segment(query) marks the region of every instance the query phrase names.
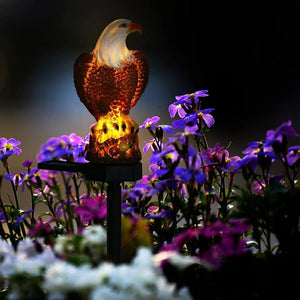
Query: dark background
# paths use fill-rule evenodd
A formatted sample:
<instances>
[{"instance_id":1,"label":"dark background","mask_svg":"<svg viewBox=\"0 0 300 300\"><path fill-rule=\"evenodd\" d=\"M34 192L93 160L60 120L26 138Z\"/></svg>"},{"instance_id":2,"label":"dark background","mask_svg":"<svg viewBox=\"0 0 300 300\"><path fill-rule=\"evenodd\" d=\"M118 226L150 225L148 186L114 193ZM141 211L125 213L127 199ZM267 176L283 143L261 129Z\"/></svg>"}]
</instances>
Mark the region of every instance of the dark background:
<instances>
[{"instance_id":1,"label":"dark background","mask_svg":"<svg viewBox=\"0 0 300 300\"><path fill-rule=\"evenodd\" d=\"M143 26L143 35L133 34L127 38L128 49L141 49L147 55L150 66L150 78L145 93L130 114L140 124L148 117L159 115L164 123L170 123L167 108L174 100L174 96L208 88L210 97L205 100L205 107L214 107L216 123L208 138L212 147L218 140L225 145L232 141L231 155L238 155L251 141L264 138L266 130L275 128L289 119L300 132L299 108L300 86L300 5L284 4L263 4L257 1L169 1L75 0L71 1L63 0L0 0L0 136L17 138L22 141L23 154L16 162L34 158L41 144L51 137L73 132L85 137L94 119L77 97L72 78L74 61L80 53L92 51L101 32L107 24L118 18L127 18ZM144 131L140 135L141 148L149 137Z\"/></svg>"}]
</instances>

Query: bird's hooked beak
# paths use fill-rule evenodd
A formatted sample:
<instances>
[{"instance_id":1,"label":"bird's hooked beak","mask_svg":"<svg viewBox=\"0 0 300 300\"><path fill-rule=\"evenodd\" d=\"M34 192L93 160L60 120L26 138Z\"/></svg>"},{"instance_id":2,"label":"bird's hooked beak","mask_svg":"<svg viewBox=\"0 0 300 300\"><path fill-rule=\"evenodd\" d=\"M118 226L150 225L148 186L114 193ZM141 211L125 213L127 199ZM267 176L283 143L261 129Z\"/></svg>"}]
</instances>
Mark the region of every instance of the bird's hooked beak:
<instances>
[{"instance_id":1,"label":"bird's hooked beak","mask_svg":"<svg viewBox=\"0 0 300 300\"><path fill-rule=\"evenodd\" d=\"M142 29L141 25L140 25L136 23L130 23L127 27L127 35L131 33L136 31L140 33L141 35L142 33Z\"/></svg>"}]
</instances>

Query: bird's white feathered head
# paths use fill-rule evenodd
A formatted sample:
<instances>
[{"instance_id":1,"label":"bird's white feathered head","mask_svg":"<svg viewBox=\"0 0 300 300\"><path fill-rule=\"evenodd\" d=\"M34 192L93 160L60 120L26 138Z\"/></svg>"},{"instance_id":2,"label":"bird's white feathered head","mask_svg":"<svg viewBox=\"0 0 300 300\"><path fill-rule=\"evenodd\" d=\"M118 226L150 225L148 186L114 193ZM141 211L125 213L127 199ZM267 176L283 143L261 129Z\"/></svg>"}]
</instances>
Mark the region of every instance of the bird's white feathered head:
<instances>
[{"instance_id":1,"label":"bird's white feathered head","mask_svg":"<svg viewBox=\"0 0 300 300\"><path fill-rule=\"evenodd\" d=\"M97 62L102 65L106 65L114 68L118 68L122 67L123 63L127 61L131 61L131 51L127 48L126 43L126 37L132 32L137 31L141 33L142 29L140 25L133 22L127 19L118 19L107 25L101 34L99 38L93 51L93 54Z\"/></svg>"}]
</instances>

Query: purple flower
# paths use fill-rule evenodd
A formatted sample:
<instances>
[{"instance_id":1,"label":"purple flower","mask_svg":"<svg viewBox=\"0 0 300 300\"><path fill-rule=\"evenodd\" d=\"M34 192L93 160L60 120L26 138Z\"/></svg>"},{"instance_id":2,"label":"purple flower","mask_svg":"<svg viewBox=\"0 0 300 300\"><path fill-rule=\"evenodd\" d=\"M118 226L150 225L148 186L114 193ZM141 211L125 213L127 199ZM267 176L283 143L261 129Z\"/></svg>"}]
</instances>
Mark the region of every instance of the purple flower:
<instances>
[{"instance_id":1,"label":"purple flower","mask_svg":"<svg viewBox=\"0 0 300 300\"><path fill-rule=\"evenodd\" d=\"M87 223L93 221L96 225L100 221L106 218L107 211L106 208L106 202L105 197L104 195L100 195L95 198L88 197L81 199L81 203L79 206L75 206L74 209L75 214L79 216L82 223Z\"/></svg>"},{"instance_id":2,"label":"purple flower","mask_svg":"<svg viewBox=\"0 0 300 300\"><path fill-rule=\"evenodd\" d=\"M248 165L252 170L255 170L257 168L258 164L258 156L254 154L250 154L252 155L248 155L239 160L235 160L229 163L228 162L227 168L233 170L231 171L236 172L238 171L244 167ZM235 168L232 167L235 166Z\"/></svg>"},{"instance_id":3,"label":"purple flower","mask_svg":"<svg viewBox=\"0 0 300 300\"><path fill-rule=\"evenodd\" d=\"M6 220L5 215L1 210L0 215L0 221L4 222L5 224Z\"/></svg>"},{"instance_id":4,"label":"purple flower","mask_svg":"<svg viewBox=\"0 0 300 300\"><path fill-rule=\"evenodd\" d=\"M298 162L299 162L300 156L300 146L293 146L288 149L287 157L287 161L289 165L289 166L293 166L294 165Z\"/></svg>"},{"instance_id":5,"label":"purple flower","mask_svg":"<svg viewBox=\"0 0 300 300\"><path fill-rule=\"evenodd\" d=\"M140 182L139 182L133 187L128 190L123 191L124 196L123 194L122 198L128 198L138 201L144 198L145 197L149 196L152 189L152 186L149 185L148 178L144 178L148 176L143 176L143 180Z\"/></svg>"},{"instance_id":6,"label":"purple flower","mask_svg":"<svg viewBox=\"0 0 300 300\"><path fill-rule=\"evenodd\" d=\"M149 162L153 164L156 164L162 167L166 167L166 165L164 162L164 160L168 160L172 162L173 163L179 159L179 155L174 146L175 145L169 145L161 152L154 152L152 156L150 157Z\"/></svg>"},{"instance_id":7,"label":"purple flower","mask_svg":"<svg viewBox=\"0 0 300 300\"><path fill-rule=\"evenodd\" d=\"M20 145L20 141L16 140L13 138L7 139L3 137L1 138L0 139L0 159L6 158L12 155L13 154L20 155L22 152L22 150L16 146Z\"/></svg>"},{"instance_id":8,"label":"purple flower","mask_svg":"<svg viewBox=\"0 0 300 300\"><path fill-rule=\"evenodd\" d=\"M4 174L4 178L9 181L12 181L13 182L15 186L20 186L23 182L24 173L20 172L21 173L6 173Z\"/></svg>"},{"instance_id":9,"label":"purple flower","mask_svg":"<svg viewBox=\"0 0 300 300\"><path fill-rule=\"evenodd\" d=\"M263 141L256 141L248 144L248 146L242 153L247 155L251 155L255 154L256 155L259 153L272 153L272 148L271 146L267 146Z\"/></svg>"},{"instance_id":10,"label":"purple flower","mask_svg":"<svg viewBox=\"0 0 300 300\"><path fill-rule=\"evenodd\" d=\"M52 246L54 245L53 238L51 237L53 230L49 224L50 223L43 223L45 222L41 219L40 218L37 222L36 224L35 222L34 228L28 231L28 235L32 237L43 237L45 242L45 244Z\"/></svg>"},{"instance_id":11,"label":"purple flower","mask_svg":"<svg viewBox=\"0 0 300 300\"><path fill-rule=\"evenodd\" d=\"M140 127L141 128L150 128L160 120L161 119L157 116L155 116L151 118L147 118L144 122Z\"/></svg>"},{"instance_id":12,"label":"purple flower","mask_svg":"<svg viewBox=\"0 0 300 300\"><path fill-rule=\"evenodd\" d=\"M201 152L201 155L203 159L208 165L215 164L220 164L223 160L224 162L228 161L229 157L229 152L222 147L221 147L219 143L217 143L214 148L209 148Z\"/></svg>"},{"instance_id":13,"label":"purple flower","mask_svg":"<svg viewBox=\"0 0 300 300\"><path fill-rule=\"evenodd\" d=\"M52 184L54 182L52 181L57 181L57 176L59 173L59 171L47 170L41 169L35 174L34 175L35 178L39 177L42 180L48 183L48 184Z\"/></svg>"},{"instance_id":14,"label":"purple flower","mask_svg":"<svg viewBox=\"0 0 300 300\"><path fill-rule=\"evenodd\" d=\"M185 131L183 132L179 132L175 133L172 137L169 138L169 144L171 144L178 141L179 142L182 144L185 144L187 141L188 137L192 135L193 136L198 135L196 136L201 136L201 134L196 132L193 132Z\"/></svg>"},{"instance_id":15,"label":"purple flower","mask_svg":"<svg viewBox=\"0 0 300 300\"><path fill-rule=\"evenodd\" d=\"M24 191L24 188L25 184L30 185L33 183L37 183L37 177L40 176L39 171L39 169L35 168L32 169L28 171L30 172L24 173L23 174L23 178L22 191Z\"/></svg>"},{"instance_id":16,"label":"purple flower","mask_svg":"<svg viewBox=\"0 0 300 300\"><path fill-rule=\"evenodd\" d=\"M200 232L200 230L198 229L187 229L182 233L176 236L171 243L167 244L163 247L163 250L170 251L180 251L182 247L187 241L192 239L198 236Z\"/></svg>"},{"instance_id":17,"label":"purple flower","mask_svg":"<svg viewBox=\"0 0 300 300\"><path fill-rule=\"evenodd\" d=\"M203 110L199 112L198 113L199 118L202 119L208 128L212 127L212 126L215 122L214 118L213 117L210 113L211 112L215 109L206 109L204 110Z\"/></svg>"},{"instance_id":18,"label":"purple flower","mask_svg":"<svg viewBox=\"0 0 300 300\"><path fill-rule=\"evenodd\" d=\"M255 181L252 186L253 190L258 192L258 194L263 194L265 190L265 186L266 187L265 181L260 182L256 181Z\"/></svg>"},{"instance_id":19,"label":"purple flower","mask_svg":"<svg viewBox=\"0 0 300 300\"><path fill-rule=\"evenodd\" d=\"M33 209L29 209L31 210L28 210L21 215L21 216L17 218L15 222L15 226L19 226L20 223L29 216L29 214L33 212Z\"/></svg>"},{"instance_id":20,"label":"purple flower","mask_svg":"<svg viewBox=\"0 0 300 300\"><path fill-rule=\"evenodd\" d=\"M214 169L209 167L219 167L225 172L232 172L237 166L239 160L241 160L240 157L236 156L232 157L229 157L229 152L222 147L221 147L219 143L217 143L214 148L209 148L201 152L201 156L208 171Z\"/></svg>"},{"instance_id":21,"label":"purple flower","mask_svg":"<svg viewBox=\"0 0 300 300\"><path fill-rule=\"evenodd\" d=\"M212 264L215 268L219 268L227 257L245 254L245 253L249 251L247 247L247 241L245 238L241 238L243 234L247 232L251 227L242 219L231 219L225 223L223 223L219 220L214 223L210 226L201 228L202 232L200 233L209 238L215 241L211 248L203 252L202 258Z\"/></svg>"},{"instance_id":22,"label":"purple flower","mask_svg":"<svg viewBox=\"0 0 300 300\"><path fill-rule=\"evenodd\" d=\"M151 206L147 209L147 213L149 213L143 218L147 219L151 219L164 218L170 219L171 217L171 212L170 210L166 210L162 209L163 210L159 211L159 207L155 206Z\"/></svg>"},{"instance_id":23,"label":"purple flower","mask_svg":"<svg viewBox=\"0 0 300 300\"><path fill-rule=\"evenodd\" d=\"M31 160L27 160L23 162L23 167L28 168L30 168L32 165L33 161Z\"/></svg>"},{"instance_id":24,"label":"purple flower","mask_svg":"<svg viewBox=\"0 0 300 300\"><path fill-rule=\"evenodd\" d=\"M85 141L80 137L73 133L68 136L64 135L60 137L54 137L49 139L46 143L42 145L40 151L37 156L37 160L40 162L42 161L46 161L58 159L68 159L79 162L86 162L84 158L85 145L86 145Z\"/></svg>"},{"instance_id":25,"label":"purple flower","mask_svg":"<svg viewBox=\"0 0 300 300\"><path fill-rule=\"evenodd\" d=\"M169 169L167 168L160 168L153 172L153 174L157 175L154 177L158 177L156 178L166 175L169 171Z\"/></svg>"},{"instance_id":26,"label":"purple flower","mask_svg":"<svg viewBox=\"0 0 300 300\"><path fill-rule=\"evenodd\" d=\"M71 144L71 150L72 148L73 152L74 161L79 162L87 162L84 157L85 153L86 141L82 137L78 136L74 133L71 133L68 138L68 142L70 146Z\"/></svg>"},{"instance_id":27,"label":"purple flower","mask_svg":"<svg viewBox=\"0 0 300 300\"><path fill-rule=\"evenodd\" d=\"M163 247L163 250L170 251L181 251L185 247L193 255L198 255L202 261L205 261L210 264L216 269L222 266L227 257L243 255L248 251L247 240L241 236L251 228L243 220L235 219L230 219L227 223L223 223L219 220L208 226L197 228L199 229L189 229L175 237L173 241Z\"/></svg>"},{"instance_id":28,"label":"purple flower","mask_svg":"<svg viewBox=\"0 0 300 300\"><path fill-rule=\"evenodd\" d=\"M182 181L186 183L192 181L194 181L201 185L206 182L206 177L204 173L201 170L193 168L188 168L186 169L181 167L177 167L174 172L174 175L179 177Z\"/></svg>"},{"instance_id":29,"label":"purple flower","mask_svg":"<svg viewBox=\"0 0 300 300\"><path fill-rule=\"evenodd\" d=\"M193 113L187 114L184 119L173 121L173 128L176 129L181 129L187 126L189 127L193 127L197 125L197 124L201 124L202 127L204 122L209 129L215 122L213 117L210 113L215 109L211 108L208 108L210 109L201 110L197 112Z\"/></svg>"},{"instance_id":30,"label":"purple flower","mask_svg":"<svg viewBox=\"0 0 300 300\"><path fill-rule=\"evenodd\" d=\"M174 133L172 129L173 129L172 126L168 125L156 125L154 126L153 127L152 125L151 130L157 129L161 129L165 132L169 134L173 134Z\"/></svg>"},{"instance_id":31,"label":"purple flower","mask_svg":"<svg viewBox=\"0 0 300 300\"><path fill-rule=\"evenodd\" d=\"M28 235L34 237L38 236L42 236L46 233L47 234L51 233L53 231L51 227L48 223L43 223L45 222L41 219L39 219L37 223L35 225L33 229L29 230Z\"/></svg>"},{"instance_id":32,"label":"purple flower","mask_svg":"<svg viewBox=\"0 0 300 300\"><path fill-rule=\"evenodd\" d=\"M141 208L137 205L132 205L131 203L127 202L123 202L121 206L122 212L124 214L128 214L139 213L140 209Z\"/></svg>"},{"instance_id":33,"label":"purple flower","mask_svg":"<svg viewBox=\"0 0 300 300\"><path fill-rule=\"evenodd\" d=\"M152 195L154 195L158 193L163 192L171 193L172 190L177 190L181 188L180 182L176 179L172 178L166 178L168 179L159 180L154 182L154 187L152 191L149 193Z\"/></svg>"},{"instance_id":34,"label":"purple flower","mask_svg":"<svg viewBox=\"0 0 300 300\"><path fill-rule=\"evenodd\" d=\"M201 258L211 264L215 269L219 269L222 265L222 264L226 259L227 257L238 256L239 256L248 252L247 243L246 239L242 239L238 240L232 237L223 237L220 242L214 245L209 249L205 251Z\"/></svg>"},{"instance_id":35,"label":"purple flower","mask_svg":"<svg viewBox=\"0 0 300 300\"><path fill-rule=\"evenodd\" d=\"M272 146L267 142L268 143L266 143L262 141L256 141L248 144L248 147L241 153L246 154L242 159L238 159L237 157L233 159L228 163L227 168L233 171L237 171L245 166L249 166L252 170L255 170L259 164L266 163L270 164L276 159L276 155L274 154Z\"/></svg>"},{"instance_id":36,"label":"purple flower","mask_svg":"<svg viewBox=\"0 0 300 300\"><path fill-rule=\"evenodd\" d=\"M274 144L276 142L282 143L282 138L285 137L291 137L289 138L299 137L299 135L292 126L292 122L290 121L287 122L282 124L276 129L267 131L266 140L266 146L270 146Z\"/></svg>"},{"instance_id":37,"label":"purple flower","mask_svg":"<svg viewBox=\"0 0 300 300\"><path fill-rule=\"evenodd\" d=\"M169 108L170 117L172 118L176 117L175 116L177 112L180 118L184 118L186 115L187 114L184 108L183 109L184 104L183 101L181 101L179 100L170 105Z\"/></svg>"},{"instance_id":38,"label":"purple flower","mask_svg":"<svg viewBox=\"0 0 300 300\"><path fill-rule=\"evenodd\" d=\"M155 151L159 150L154 148L158 147L156 145L156 140L154 139L150 140L145 142L145 146L143 148L143 152L146 153L147 153L150 147L151 147L152 151Z\"/></svg>"},{"instance_id":39,"label":"purple flower","mask_svg":"<svg viewBox=\"0 0 300 300\"><path fill-rule=\"evenodd\" d=\"M187 94L175 97L176 101L169 106L169 110L170 116L172 118L176 117L175 116L177 112L180 118L184 118L187 114L188 112L192 110L193 105L199 103L199 98L203 97L207 97L207 90L202 90L204 91L198 91L194 93L190 94Z\"/></svg>"},{"instance_id":40,"label":"purple flower","mask_svg":"<svg viewBox=\"0 0 300 300\"><path fill-rule=\"evenodd\" d=\"M174 97L178 102L179 100L184 102L191 102L191 97L194 97L195 103L197 103L199 102L199 98L205 97L209 96L207 94L208 90L199 90L201 91L197 91L191 94L186 94Z\"/></svg>"}]
</instances>

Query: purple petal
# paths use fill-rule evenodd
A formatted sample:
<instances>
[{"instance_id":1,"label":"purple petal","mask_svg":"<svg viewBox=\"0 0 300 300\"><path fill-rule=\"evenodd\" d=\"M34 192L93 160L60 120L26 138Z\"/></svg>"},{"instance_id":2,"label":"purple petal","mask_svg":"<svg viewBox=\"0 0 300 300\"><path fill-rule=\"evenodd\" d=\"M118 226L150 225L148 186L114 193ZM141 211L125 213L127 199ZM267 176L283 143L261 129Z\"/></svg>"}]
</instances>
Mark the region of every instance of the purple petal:
<instances>
[{"instance_id":1,"label":"purple petal","mask_svg":"<svg viewBox=\"0 0 300 300\"><path fill-rule=\"evenodd\" d=\"M0 139L0 148L3 148L7 143L7 139L3 137L1 138Z\"/></svg>"},{"instance_id":2,"label":"purple petal","mask_svg":"<svg viewBox=\"0 0 300 300\"><path fill-rule=\"evenodd\" d=\"M186 121L184 119L180 119L180 120L173 121L173 128L176 129L181 129L185 127L186 125Z\"/></svg>"},{"instance_id":3,"label":"purple petal","mask_svg":"<svg viewBox=\"0 0 300 300\"><path fill-rule=\"evenodd\" d=\"M169 125L161 125L162 130L167 133L169 134L173 134L174 133L171 126Z\"/></svg>"},{"instance_id":4,"label":"purple petal","mask_svg":"<svg viewBox=\"0 0 300 300\"><path fill-rule=\"evenodd\" d=\"M173 118L175 117L177 110L177 105L171 104L169 107L169 109L170 117Z\"/></svg>"},{"instance_id":5,"label":"purple petal","mask_svg":"<svg viewBox=\"0 0 300 300\"><path fill-rule=\"evenodd\" d=\"M155 116L151 118L147 118L144 123L139 127L141 128L146 128L150 127L155 124L161 119L159 118L161 117Z\"/></svg>"},{"instance_id":6,"label":"purple petal","mask_svg":"<svg viewBox=\"0 0 300 300\"><path fill-rule=\"evenodd\" d=\"M146 153L147 153L149 149L155 140L153 139L154 140L147 141L144 147L143 148L143 152Z\"/></svg>"},{"instance_id":7,"label":"purple petal","mask_svg":"<svg viewBox=\"0 0 300 300\"><path fill-rule=\"evenodd\" d=\"M206 177L204 173L200 171L197 171L194 176L196 182L200 185L201 185L206 182Z\"/></svg>"},{"instance_id":8,"label":"purple petal","mask_svg":"<svg viewBox=\"0 0 300 300\"><path fill-rule=\"evenodd\" d=\"M186 101L190 99L190 94L183 94L185 95L175 96L175 99L178 101L183 101L181 102Z\"/></svg>"},{"instance_id":9,"label":"purple petal","mask_svg":"<svg viewBox=\"0 0 300 300\"><path fill-rule=\"evenodd\" d=\"M204 114L202 117L208 128L210 128L215 122L215 121L212 115L208 114Z\"/></svg>"}]
</instances>

